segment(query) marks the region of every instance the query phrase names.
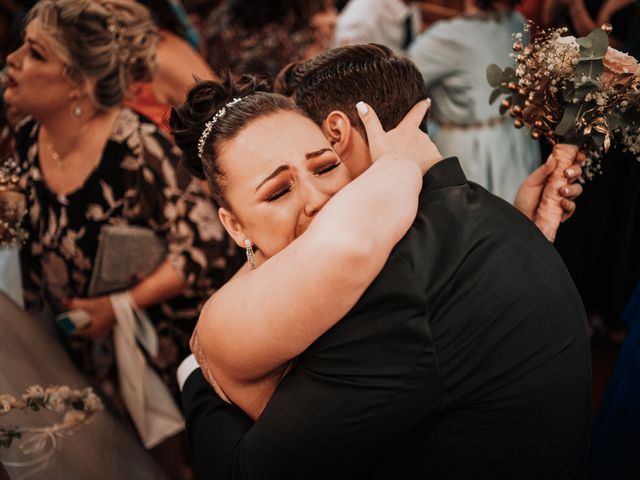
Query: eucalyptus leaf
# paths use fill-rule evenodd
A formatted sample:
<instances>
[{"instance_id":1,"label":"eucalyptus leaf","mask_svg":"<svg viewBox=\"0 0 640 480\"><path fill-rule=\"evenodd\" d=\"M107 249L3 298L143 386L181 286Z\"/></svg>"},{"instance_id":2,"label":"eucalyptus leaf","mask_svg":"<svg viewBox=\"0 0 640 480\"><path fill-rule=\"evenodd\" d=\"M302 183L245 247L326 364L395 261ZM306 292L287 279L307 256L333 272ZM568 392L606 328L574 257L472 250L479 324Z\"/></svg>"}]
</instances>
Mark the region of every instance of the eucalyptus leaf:
<instances>
[{"instance_id":1,"label":"eucalyptus leaf","mask_svg":"<svg viewBox=\"0 0 640 480\"><path fill-rule=\"evenodd\" d=\"M503 75L503 71L497 64L492 64L487 67L486 74L487 80L489 84L494 87L499 87L501 83Z\"/></svg>"},{"instance_id":2,"label":"eucalyptus leaf","mask_svg":"<svg viewBox=\"0 0 640 480\"><path fill-rule=\"evenodd\" d=\"M555 128L555 132L558 136L563 137L570 136L571 132L575 135L574 131L576 122L579 111L579 105L570 105L566 107L562 118Z\"/></svg>"},{"instance_id":3,"label":"eucalyptus leaf","mask_svg":"<svg viewBox=\"0 0 640 480\"><path fill-rule=\"evenodd\" d=\"M611 113L607 115L607 119L611 131L614 131L623 126L624 124L622 116L616 113Z\"/></svg>"},{"instance_id":4,"label":"eucalyptus leaf","mask_svg":"<svg viewBox=\"0 0 640 480\"><path fill-rule=\"evenodd\" d=\"M586 37L593 41L593 54L596 56L603 56L606 54L609 44L609 36L600 28L598 28L593 31Z\"/></svg>"},{"instance_id":5,"label":"eucalyptus leaf","mask_svg":"<svg viewBox=\"0 0 640 480\"><path fill-rule=\"evenodd\" d=\"M492 91L492 92L489 99L489 103L490 105L494 103L496 100L502 93L501 89L497 88Z\"/></svg>"},{"instance_id":6,"label":"eucalyptus leaf","mask_svg":"<svg viewBox=\"0 0 640 480\"><path fill-rule=\"evenodd\" d=\"M508 83L508 82L516 80L516 73L515 69L511 67L506 67L502 75L502 80Z\"/></svg>"},{"instance_id":7,"label":"eucalyptus leaf","mask_svg":"<svg viewBox=\"0 0 640 480\"><path fill-rule=\"evenodd\" d=\"M579 62L587 61L600 60L604 59L606 55L585 54L584 55L581 51L581 55L578 59Z\"/></svg>"},{"instance_id":8,"label":"eucalyptus leaf","mask_svg":"<svg viewBox=\"0 0 640 480\"><path fill-rule=\"evenodd\" d=\"M580 99L584 99L584 97L587 93L594 92L598 91L601 87L601 83L599 80L595 80L590 78L584 82L576 85L574 92L574 95L578 96Z\"/></svg>"},{"instance_id":9,"label":"eucalyptus leaf","mask_svg":"<svg viewBox=\"0 0 640 480\"><path fill-rule=\"evenodd\" d=\"M602 60L589 60L579 62L575 70L575 81L577 84L581 84L585 81L590 79L597 80L599 79L600 75L603 71L604 67Z\"/></svg>"},{"instance_id":10,"label":"eucalyptus leaf","mask_svg":"<svg viewBox=\"0 0 640 480\"><path fill-rule=\"evenodd\" d=\"M583 38L578 38L576 39L576 43L581 47L585 48L586 49L593 49L594 43L592 39L585 37L581 37Z\"/></svg>"}]
</instances>

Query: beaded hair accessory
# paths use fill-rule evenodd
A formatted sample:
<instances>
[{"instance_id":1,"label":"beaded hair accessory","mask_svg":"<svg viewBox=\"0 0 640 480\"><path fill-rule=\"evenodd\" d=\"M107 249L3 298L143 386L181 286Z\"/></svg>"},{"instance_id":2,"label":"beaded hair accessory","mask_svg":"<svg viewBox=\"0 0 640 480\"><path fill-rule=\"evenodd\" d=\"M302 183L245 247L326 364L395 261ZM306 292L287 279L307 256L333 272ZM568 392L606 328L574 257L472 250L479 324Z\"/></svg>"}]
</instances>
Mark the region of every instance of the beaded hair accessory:
<instances>
[{"instance_id":1,"label":"beaded hair accessory","mask_svg":"<svg viewBox=\"0 0 640 480\"><path fill-rule=\"evenodd\" d=\"M111 34L117 46L117 49L119 60L124 63L135 63L135 59L132 55L126 41L123 36L123 29L113 14L106 19L107 29Z\"/></svg>"},{"instance_id":2,"label":"beaded hair accessory","mask_svg":"<svg viewBox=\"0 0 640 480\"><path fill-rule=\"evenodd\" d=\"M235 105L240 102L243 98L236 97L226 104L219 110L214 114L211 120L207 121L198 141L197 150L198 148L198 158L202 161L203 157L204 147L209 136L215 123L226 114L227 109Z\"/></svg>"}]
</instances>

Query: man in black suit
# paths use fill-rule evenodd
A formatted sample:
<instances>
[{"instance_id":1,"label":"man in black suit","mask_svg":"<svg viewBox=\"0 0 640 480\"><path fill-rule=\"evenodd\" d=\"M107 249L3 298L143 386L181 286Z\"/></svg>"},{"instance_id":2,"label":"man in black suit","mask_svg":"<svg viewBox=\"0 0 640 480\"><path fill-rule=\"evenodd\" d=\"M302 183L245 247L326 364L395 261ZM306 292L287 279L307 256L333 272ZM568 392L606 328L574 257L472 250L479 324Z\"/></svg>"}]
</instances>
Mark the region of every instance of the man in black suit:
<instances>
[{"instance_id":1,"label":"man in black suit","mask_svg":"<svg viewBox=\"0 0 640 480\"><path fill-rule=\"evenodd\" d=\"M418 215L411 229L394 250L383 270L348 315L299 356L296 366L283 380L255 425L241 411L219 399L197 369L184 385L183 402L189 439L198 472L204 478L476 478L583 478L590 411L590 351L583 306L567 271L551 245L525 216L481 187L467 181L455 157L440 161L425 174ZM278 85L321 125L339 155L356 174L367 166L365 131L351 106L363 98L376 109L385 130L395 125L411 106L426 95L421 81L413 81L413 65L378 46L341 48L283 72Z\"/></svg>"}]
</instances>

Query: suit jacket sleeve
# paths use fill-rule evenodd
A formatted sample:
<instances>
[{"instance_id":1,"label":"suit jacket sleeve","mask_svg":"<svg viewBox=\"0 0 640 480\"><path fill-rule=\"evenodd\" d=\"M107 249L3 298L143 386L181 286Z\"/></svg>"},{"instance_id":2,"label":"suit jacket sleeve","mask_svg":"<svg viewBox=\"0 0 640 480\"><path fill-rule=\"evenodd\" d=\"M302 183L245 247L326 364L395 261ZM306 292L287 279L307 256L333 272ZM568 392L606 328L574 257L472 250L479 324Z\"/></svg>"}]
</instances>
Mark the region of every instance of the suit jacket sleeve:
<instances>
[{"instance_id":1,"label":"suit jacket sleeve","mask_svg":"<svg viewBox=\"0 0 640 480\"><path fill-rule=\"evenodd\" d=\"M183 394L188 440L201 478L255 479L318 478L368 478L384 464L399 439L405 438L429 414L438 408L440 395L435 356L430 341L428 325L424 320L424 294L412 286L412 264L396 254L349 315L323 336L300 357L297 366L282 380L266 408L254 425L236 408L221 401L199 372L197 378L188 378Z\"/></svg>"},{"instance_id":2,"label":"suit jacket sleeve","mask_svg":"<svg viewBox=\"0 0 640 480\"><path fill-rule=\"evenodd\" d=\"M254 422L238 408L223 401L206 381L200 369L196 369L189 377L185 383L182 395L183 410L185 417L187 438L194 466L199 479L243 478L238 468L242 466L234 454L236 445L240 442Z\"/></svg>"}]
</instances>

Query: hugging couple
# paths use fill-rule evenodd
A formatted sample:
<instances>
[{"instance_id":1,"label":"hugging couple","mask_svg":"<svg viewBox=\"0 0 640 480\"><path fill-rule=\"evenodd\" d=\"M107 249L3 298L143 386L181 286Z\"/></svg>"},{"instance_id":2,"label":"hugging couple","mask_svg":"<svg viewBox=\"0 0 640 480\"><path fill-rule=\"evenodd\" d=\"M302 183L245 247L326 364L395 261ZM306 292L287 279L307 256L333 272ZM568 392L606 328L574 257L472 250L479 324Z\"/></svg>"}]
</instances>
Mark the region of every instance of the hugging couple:
<instances>
[{"instance_id":1,"label":"hugging couple","mask_svg":"<svg viewBox=\"0 0 640 480\"><path fill-rule=\"evenodd\" d=\"M525 181L516 200L517 209L466 179L456 157L443 159L423 129L429 104L421 75L411 62L373 44L339 48L286 68L276 80L276 95L254 80L198 83L173 111L170 125L192 173L207 181L225 228L238 245L247 249L248 263L206 303L192 340L193 354L179 369L188 439L200 478L258 479L397 478L469 479L474 478L544 479L584 478L590 414L591 376L589 340L583 304L560 257L532 221L545 180L557 160L552 158ZM570 185L562 206L569 215L580 186ZM572 176L579 174L579 160L575 159Z\"/></svg>"}]
</instances>

